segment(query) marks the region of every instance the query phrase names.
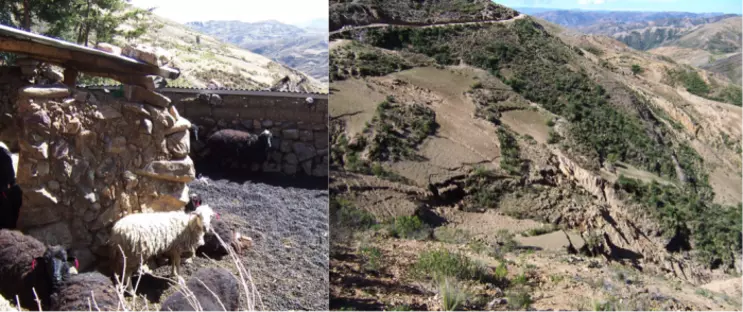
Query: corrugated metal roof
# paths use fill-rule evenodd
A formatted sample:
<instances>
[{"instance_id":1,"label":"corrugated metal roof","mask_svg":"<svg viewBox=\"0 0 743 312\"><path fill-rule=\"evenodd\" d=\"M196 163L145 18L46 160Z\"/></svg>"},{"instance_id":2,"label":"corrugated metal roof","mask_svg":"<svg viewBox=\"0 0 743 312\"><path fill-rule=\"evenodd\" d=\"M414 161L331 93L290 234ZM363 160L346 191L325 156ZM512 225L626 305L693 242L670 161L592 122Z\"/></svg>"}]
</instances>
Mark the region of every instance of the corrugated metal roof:
<instances>
[{"instance_id":1,"label":"corrugated metal roof","mask_svg":"<svg viewBox=\"0 0 743 312\"><path fill-rule=\"evenodd\" d=\"M127 74L127 68L133 72L144 73L161 76L171 79L177 79L180 74L178 69L167 67L159 67L125 56L111 53L40 35L6 26L0 24L0 38L9 38L0 41L0 50L25 54L33 58L40 58L46 61L55 62L67 67L77 68L82 67L90 69L97 69L101 72L113 71ZM80 53L93 57L93 59L81 60L74 57ZM95 58L110 62L109 64L98 64ZM115 69L104 65L119 65L120 67ZM44 49L40 47L52 47L58 50ZM58 53L62 51L68 53Z\"/></svg>"},{"instance_id":2,"label":"corrugated metal roof","mask_svg":"<svg viewBox=\"0 0 743 312\"><path fill-rule=\"evenodd\" d=\"M276 91L252 89L217 88L213 89L189 87L165 87L163 88L158 88L157 91L162 92L189 93L199 93L204 92L228 95L251 95L272 96L295 97L310 97L326 99L328 98L328 93L310 92L282 91ZM82 85L78 88L97 89L116 89L121 87L121 85Z\"/></svg>"}]
</instances>

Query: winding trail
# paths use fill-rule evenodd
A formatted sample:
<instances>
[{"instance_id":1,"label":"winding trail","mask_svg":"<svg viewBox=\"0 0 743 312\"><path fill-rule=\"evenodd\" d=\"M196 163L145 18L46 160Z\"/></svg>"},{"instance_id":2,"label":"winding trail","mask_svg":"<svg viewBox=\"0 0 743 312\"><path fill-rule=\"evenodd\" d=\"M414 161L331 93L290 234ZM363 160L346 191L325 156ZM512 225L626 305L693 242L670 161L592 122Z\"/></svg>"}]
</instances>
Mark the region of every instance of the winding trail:
<instances>
[{"instance_id":1,"label":"winding trail","mask_svg":"<svg viewBox=\"0 0 743 312\"><path fill-rule=\"evenodd\" d=\"M339 33L361 29L372 28L395 27L427 28L440 27L454 26L459 25L476 25L489 24L502 23L514 21L520 19L524 18L528 15L520 14L510 19L502 20L476 21L468 22L452 22L446 23L426 24L422 25L408 24L398 24L380 23L376 23L360 26L345 26L338 30L329 32L329 36L331 36Z\"/></svg>"}]
</instances>

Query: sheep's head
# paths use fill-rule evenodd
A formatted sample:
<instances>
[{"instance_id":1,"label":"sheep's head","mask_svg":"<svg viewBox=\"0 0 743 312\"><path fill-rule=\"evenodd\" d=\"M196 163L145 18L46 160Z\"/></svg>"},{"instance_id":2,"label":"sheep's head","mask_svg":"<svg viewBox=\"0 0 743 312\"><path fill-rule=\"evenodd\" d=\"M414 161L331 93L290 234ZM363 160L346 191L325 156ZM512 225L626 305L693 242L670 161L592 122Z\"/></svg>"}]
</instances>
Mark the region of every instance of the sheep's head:
<instances>
[{"instance_id":1,"label":"sheep's head","mask_svg":"<svg viewBox=\"0 0 743 312\"><path fill-rule=\"evenodd\" d=\"M67 251L61 246L54 246L48 247L42 257L39 257L33 260L32 265L32 271L38 266L42 268L51 280L53 288L61 284L70 274L76 274L79 266L78 261L75 257L68 257ZM74 263L74 267L70 266L70 262Z\"/></svg>"},{"instance_id":2,"label":"sheep's head","mask_svg":"<svg viewBox=\"0 0 743 312\"><path fill-rule=\"evenodd\" d=\"M212 231L211 221L213 217L218 219L219 215L214 212L212 208L208 205L204 204L197 207L191 214L195 216L194 220L196 220L197 224L202 227L205 234Z\"/></svg>"},{"instance_id":3,"label":"sheep's head","mask_svg":"<svg viewBox=\"0 0 743 312\"><path fill-rule=\"evenodd\" d=\"M266 129L258 136L259 138L259 140L265 140L265 143L268 149L272 148L272 133L267 129Z\"/></svg>"}]
</instances>

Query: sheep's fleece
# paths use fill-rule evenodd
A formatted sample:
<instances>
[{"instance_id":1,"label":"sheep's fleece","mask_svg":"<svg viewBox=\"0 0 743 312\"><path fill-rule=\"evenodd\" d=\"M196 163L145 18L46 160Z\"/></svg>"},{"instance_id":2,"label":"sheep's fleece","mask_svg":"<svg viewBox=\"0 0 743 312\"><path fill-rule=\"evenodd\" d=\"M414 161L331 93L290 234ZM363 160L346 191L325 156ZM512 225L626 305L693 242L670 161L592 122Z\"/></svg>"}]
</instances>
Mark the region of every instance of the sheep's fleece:
<instances>
[{"instance_id":1,"label":"sheep's fleece","mask_svg":"<svg viewBox=\"0 0 743 312\"><path fill-rule=\"evenodd\" d=\"M98 272L88 272L79 274L71 275L65 280L58 291L51 296L51 310L56 311L92 311L101 310L116 311L118 308L119 299L114 285L111 279Z\"/></svg>"},{"instance_id":2,"label":"sheep's fleece","mask_svg":"<svg viewBox=\"0 0 743 312\"><path fill-rule=\"evenodd\" d=\"M211 208L207 205L202 205L190 214L182 211L142 213L132 214L120 219L113 227L110 242L115 247L118 243L127 255L141 255L146 258L175 250L187 251L204 244L203 236L205 232L211 230L211 219L214 214Z\"/></svg>"},{"instance_id":3,"label":"sheep's fleece","mask_svg":"<svg viewBox=\"0 0 743 312\"><path fill-rule=\"evenodd\" d=\"M224 268L212 267L199 269L187 282L186 285L196 298L203 311L237 311L239 308L240 290L238 281L235 276ZM161 307L161 311L197 311L184 296L182 292L179 291L166 298ZM214 297L215 293L219 300Z\"/></svg>"}]
</instances>

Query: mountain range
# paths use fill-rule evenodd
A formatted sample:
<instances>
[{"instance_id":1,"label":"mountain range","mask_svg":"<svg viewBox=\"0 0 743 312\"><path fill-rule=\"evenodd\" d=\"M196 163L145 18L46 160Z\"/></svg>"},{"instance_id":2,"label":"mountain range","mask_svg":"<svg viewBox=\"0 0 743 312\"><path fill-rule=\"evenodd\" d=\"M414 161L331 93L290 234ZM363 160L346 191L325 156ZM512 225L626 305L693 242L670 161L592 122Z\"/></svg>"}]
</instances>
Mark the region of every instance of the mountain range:
<instances>
[{"instance_id":1,"label":"mountain range","mask_svg":"<svg viewBox=\"0 0 743 312\"><path fill-rule=\"evenodd\" d=\"M204 33L277 61L285 65L306 73L323 83L327 83L328 56L327 21L322 19L306 22L303 27L281 23L273 20L257 22L225 21L208 21L187 23L187 26L196 31Z\"/></svg>"}]
</instances>

